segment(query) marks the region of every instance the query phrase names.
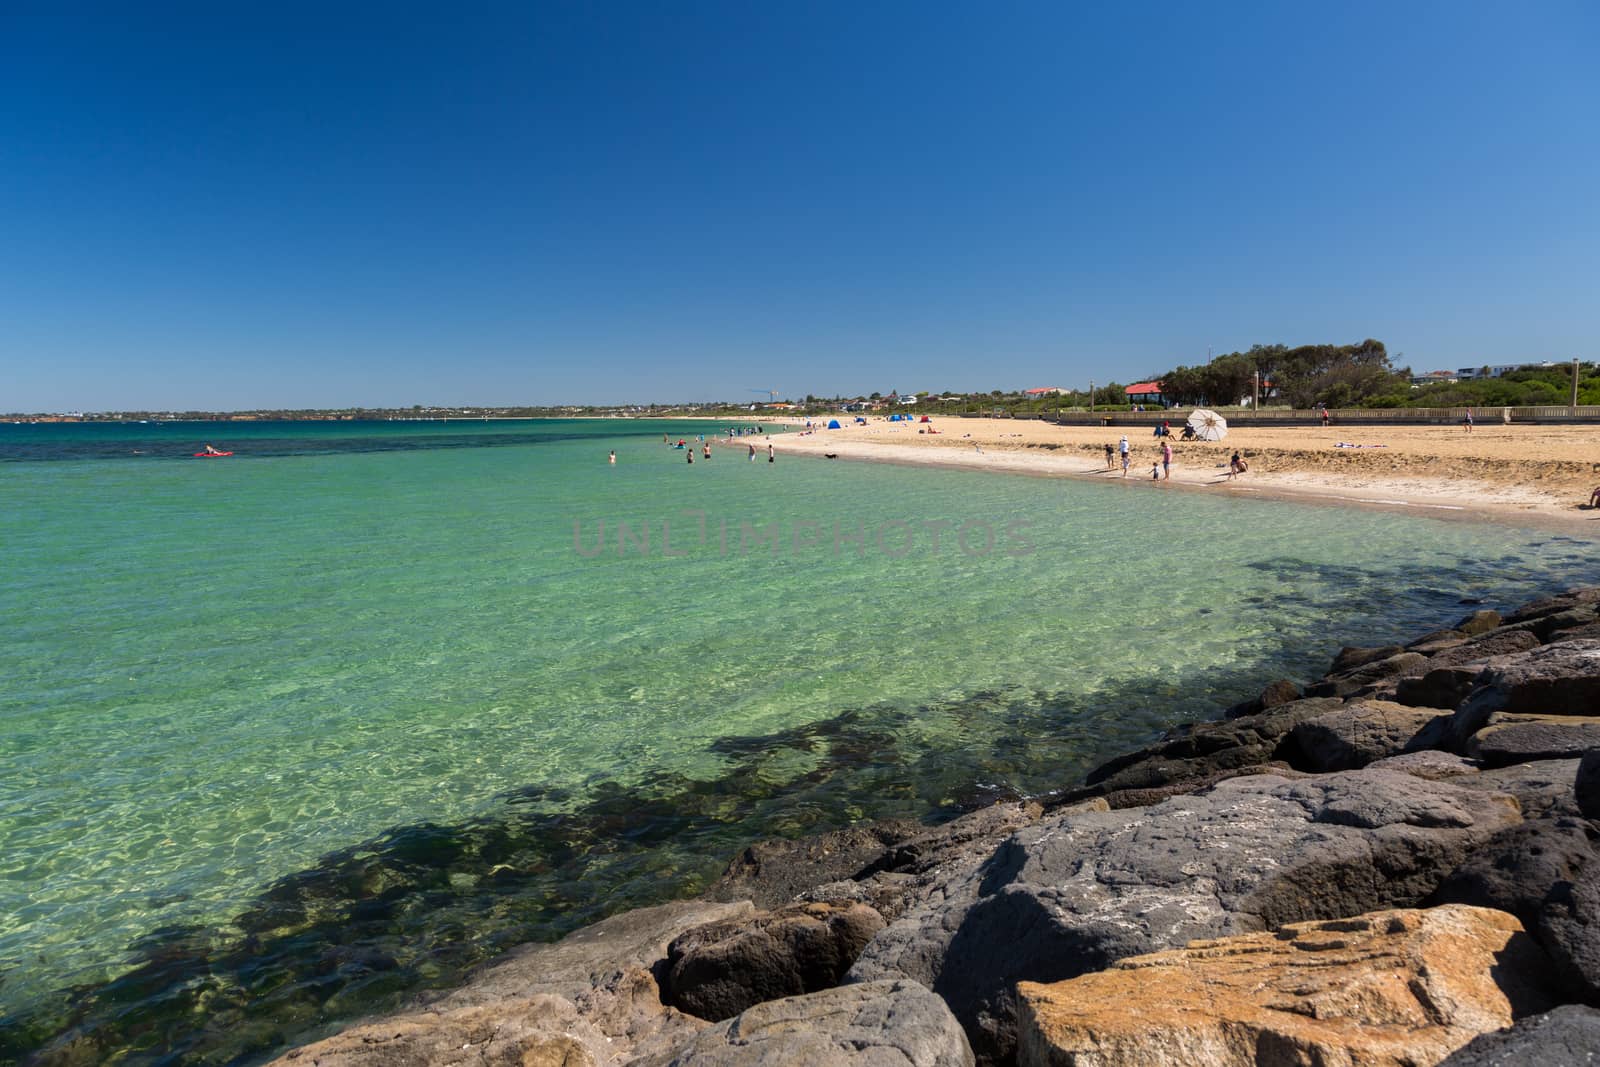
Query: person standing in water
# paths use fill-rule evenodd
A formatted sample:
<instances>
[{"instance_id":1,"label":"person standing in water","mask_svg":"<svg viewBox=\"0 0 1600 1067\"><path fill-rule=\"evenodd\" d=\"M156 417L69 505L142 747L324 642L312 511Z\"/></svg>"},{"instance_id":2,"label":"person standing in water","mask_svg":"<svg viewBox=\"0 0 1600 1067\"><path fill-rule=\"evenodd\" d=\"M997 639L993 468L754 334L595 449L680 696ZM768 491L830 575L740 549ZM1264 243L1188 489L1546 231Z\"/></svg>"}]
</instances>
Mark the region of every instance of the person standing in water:
<instances>
[{"instance_id":1,"label":"person standing in water","mask_svg":"<svg viewBox=\"0 0 1600 1067\"><path fill-rule=\"evenodd\" d=\"M692 465L694 461L694 449L690 448L686 450L687 461L689 465Z\"/></svg>"},{"instance_id":2,"label":"person standing in water","mask_svg":"<svg viewBox=\"0 0 1600 1067\"><path fill-rule=\"evenodd\" d=\"M610 465L616 465L616 454L614 450L610 450L608 461Z\"/></svg>"},{"instance_id":3,"label":"person standing in water","mask_svg":"<svg viewBox=\"0 0 1600 1067\"><path fill-rule=\"evenodd\" d=\"M774 452L772 443L769 441L767 450L768 454L768 463L774 463Z\"/></svg>"},{"instance_id":4,"label":"person standing in water","mask_svg":"<svg viewBox=\"0 0 1600 1067\"><path fill-rule=\"evenodd\" d=\"M748 457L751 462L755 461L756 457L755 449L753 443L748 445Z\"/></svg>"}]
</instances>

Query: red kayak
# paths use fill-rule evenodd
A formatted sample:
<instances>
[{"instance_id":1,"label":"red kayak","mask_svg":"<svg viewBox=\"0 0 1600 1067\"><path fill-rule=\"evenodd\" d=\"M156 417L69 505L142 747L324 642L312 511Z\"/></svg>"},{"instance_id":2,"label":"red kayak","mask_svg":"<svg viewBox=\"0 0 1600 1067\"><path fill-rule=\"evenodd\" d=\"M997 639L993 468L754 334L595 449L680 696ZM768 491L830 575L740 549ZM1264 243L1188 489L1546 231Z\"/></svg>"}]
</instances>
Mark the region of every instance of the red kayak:
<instances>
[{"instance_id":1,"label":"red kayak","mask_svg":"<svg viewBox=\"0 0 1600 1067\"><path fill-rule=\"evenodd\" d=\"M228 451L210 453L206 452L193 453L194 456L200 458L218 458L232 456L234 452Z\"/></svg>"}]
</instances>

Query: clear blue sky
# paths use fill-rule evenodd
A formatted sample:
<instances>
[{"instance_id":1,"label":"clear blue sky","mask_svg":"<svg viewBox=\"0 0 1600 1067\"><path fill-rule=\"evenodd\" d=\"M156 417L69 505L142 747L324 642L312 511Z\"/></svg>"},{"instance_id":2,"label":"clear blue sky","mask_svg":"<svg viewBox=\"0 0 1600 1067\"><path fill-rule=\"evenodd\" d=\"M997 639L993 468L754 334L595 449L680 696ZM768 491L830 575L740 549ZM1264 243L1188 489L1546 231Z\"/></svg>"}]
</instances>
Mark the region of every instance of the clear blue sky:
<instances>
[{"instance_id":1,"label":"clear blue sky","mask_svg":"<svg viewBox=\"0 0 1600 1067\"><path fill-rule=\"evenodd\" d=\"M1065 385L1122 380L1253 344L1382 340L1416 370L1600 354L1600 5L1593 3L1108 4L738 3L116 5L65 15L0 14L0 411L603 402L751 397L758 386L791 395Z\"/></svg>"}]
</instances>

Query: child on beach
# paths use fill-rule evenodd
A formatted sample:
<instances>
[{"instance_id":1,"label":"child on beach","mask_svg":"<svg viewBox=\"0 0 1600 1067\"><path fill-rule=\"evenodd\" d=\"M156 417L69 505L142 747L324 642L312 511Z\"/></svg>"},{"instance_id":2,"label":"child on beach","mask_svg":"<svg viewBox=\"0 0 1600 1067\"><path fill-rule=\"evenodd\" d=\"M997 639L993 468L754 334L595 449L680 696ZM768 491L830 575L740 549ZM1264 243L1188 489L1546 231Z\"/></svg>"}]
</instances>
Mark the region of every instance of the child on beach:
<instances>
[{"instance_id":1,"label":"child on beach","mask_svg":"<svg viewBox=\"0 0 1600 1067\"><path fill-rule=\"evenodd\" d=\"M1152 463L1152 480L1161 480L1160 463Z\"/></svg>"},{"instance_id":2,"label":"child on beach","mask_svg":"<svg viewBox=\"0 0 1600 1067\"><path fill-rule=\"evenodd\" d=\"M1111 443L1107 443L1104 448L1106 464L1107 471L1114 469L1114 447Z\"/></svg>"}]
</instances>

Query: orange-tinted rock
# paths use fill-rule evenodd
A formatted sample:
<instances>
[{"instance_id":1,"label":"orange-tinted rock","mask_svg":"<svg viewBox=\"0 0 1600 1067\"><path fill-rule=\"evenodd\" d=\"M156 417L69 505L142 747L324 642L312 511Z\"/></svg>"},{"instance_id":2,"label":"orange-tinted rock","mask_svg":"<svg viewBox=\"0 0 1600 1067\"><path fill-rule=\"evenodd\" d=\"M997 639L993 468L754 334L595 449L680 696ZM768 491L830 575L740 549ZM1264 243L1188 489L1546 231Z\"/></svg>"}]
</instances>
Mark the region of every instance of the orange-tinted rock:
<instances>
[{"instance_id":1,"label":"orange-tinted rock","mask_svg":"<svg viewBox=\"0 0 1600 1067\"><path fill-rule=\"evenodd\" d=\"M1093 1064L1097 1067L1245 1067L1264 1062L1291 1064L1362 1064L1371 1067L1421 1067L1437 1063L1477 1036L1554 1005L1543 983L1548 960L1512 915L1494 910L1455 905L1431 909L1381 911L1349 919L1294 924L1275 931L1193 942L1185 948L1124 959L1107 970L1052 984L1019 983L1019 1062L1025 1067Z\"/></svg>"}]
</instances>

